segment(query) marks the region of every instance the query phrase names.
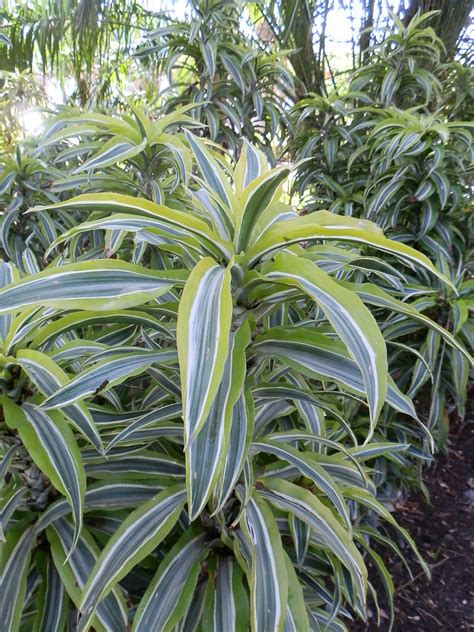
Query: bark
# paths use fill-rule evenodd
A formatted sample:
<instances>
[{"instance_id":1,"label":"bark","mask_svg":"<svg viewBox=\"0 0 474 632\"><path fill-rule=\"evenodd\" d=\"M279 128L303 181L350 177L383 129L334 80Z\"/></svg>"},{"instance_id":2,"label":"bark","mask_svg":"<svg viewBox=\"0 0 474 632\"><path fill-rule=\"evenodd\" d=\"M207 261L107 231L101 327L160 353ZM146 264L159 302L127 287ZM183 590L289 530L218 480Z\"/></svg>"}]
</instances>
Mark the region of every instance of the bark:
<instances>
[{"instance_id":1,"label":"bark","mask_svg":"<svg viewBox=\"0 0 474 632\"><path fill-rule=\"evenodd\" d=\"M362 26L362 31L360 36L359 45L360 49L359 51L361 63L365 61L367 57L367 53L370 46L371 40L371 32L369 29L373 28L374 24L374 10L375 0L367 0L364 7L364 20Z\"/></svg>"}]
</instances>

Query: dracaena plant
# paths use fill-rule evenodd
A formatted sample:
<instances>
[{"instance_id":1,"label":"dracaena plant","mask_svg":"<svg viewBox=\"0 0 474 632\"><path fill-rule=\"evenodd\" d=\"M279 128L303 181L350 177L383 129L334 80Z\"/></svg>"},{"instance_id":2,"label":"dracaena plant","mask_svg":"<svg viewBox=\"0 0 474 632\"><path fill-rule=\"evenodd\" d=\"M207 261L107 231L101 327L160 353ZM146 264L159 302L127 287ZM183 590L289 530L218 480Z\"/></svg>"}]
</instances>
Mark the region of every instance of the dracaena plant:
<instances>
[{"instance_id":1,"label":"dracaena plant","mask_svg":"<svg viewBox=\"0 0 474 632\"><path fill-rule=\"evenodd\" d=\"M159 203L164 202L167 194L173 193L179 184L187 184L191 167L191 153L177 131L183 127L191 128L199 125L188 113L190 107L175 108L170 114L144 111L129 101L126 113L116 116L93 112L84 113L72 108L63 108L38 143L36 154L47 158L60 171L48 182L48 190L56 194L111 190L132 195L147 197ZM51 147L53 155L48 155Z\"/></svg>"},{"instance_id":2,"label":"dracaena plant","mask_svg":"<svg viewBox=\"0 0 474 632\"><path fill-rule=\"evenodd\" d=\"M164 115L147 113L129 102L129 114L110 116L96 112L84 113L72 107L63 107L42 137L17 147L14 154L3 158L0 165L0 203L6 207L1 219L0 241L3 252L23 272L39 271L42 256L55 238L83 218L80 213L56 213L53 219L43 213L28 214L28 209L35 205L55 202L78 193L107 190L146 197L160 203L166 201L168 195L173 194L172 203L177 203L180 189L187 186L192 165L191 153L178 130L185 126L191 128L200 125L185 113L188 108L181 108L170 114ZM120 234L110 235L109 255L113 254L120 243Z\"/></svg>"},{"instance_id":3,"label":"dracaena plant","mask_svg":"<svg viewBox=\"0 0 474 632\"><path fill-rule=\"evenodd\" d=\"M2 443L4 596L1 621L7 631L28 627L58 631L78 617L77 630L253 630L259 632L283 630L342 629L353 616L366 617L367 594L375 594L365 563L368 557L385 584L390 604L393 588L387 568L370 543L377 541L399 551L383 525L389 525L414 548L413 541L378 500L371 464L384 456L396 460L410 445L384 439L386 410L391 409L419 424L413 405L389 376L385 339L366 303L424 321L454 348L457 342L443 328L375 287L350 283L367 275L389 273L391 268L364 250L387 253L450 284L425 256L407 246L387 239L372 222L321 212L301 217L283 200L282 187L289 173L286 167L269 170L264 154L247 143L236 165L186 131L197 166L187 204L178 209L118 193L92 193L30 210L51 215L87 211L91 217L54 239L46 255L50 265L37 274L20 274L10 262L1 265L1 383L3 391ZM104 258L108 230L123 234L116 258ZM349 261L344 261L344 243L351 246Z\"/></svg>"},{"instance_id":4,"label":"dracaena plant","mask_svg":"<svg viewBox=\"0 0 474 632\"><path fill-rule=\"evenodd\" d=\"M382 289L392 288L398 299L415 298L414 306L451 331L461 345L472 348L472 321L469 317L469 307L472 296L471 285L465 281L469 274L472 226L472 214L467 212L471 197L471 163L472 143L470 123L456 118L464 111L462 91L455 106L447 106L452 98L452 80L458 71L445 66L436 79L429 75L424 79L433 83L430 89L426 86L422 98L404 79L381 99L377 90L388 91L385 64L373 60L358 71L346 94L335 94L328 97L310 96L294 108L296 133L290 148L300 161L294 187L303 196L307 212L323 208L357 217L373 219L398 241L409 244L426 253L450 278L459 291L455 293L424 274L402 271L395 261L395 267L404 275L396 287L388 277L374 279ZM381 326L392 341L392 352L392 365L399 383L417 398L418 409L442 446L446 436L447 408L454 404L460 417L464 417L469 367L468 354L447 351L436 333L420 324L407 323L403 316L390 317L388 322L380 321ZM426 50L417 56L409 48L421 40L430 41L432 33L420 27L420 20L415 20L413 29L396 46L389 35L382 51L395 47L390 63L396 64L397 55L404 59L415 84L425 72ZM404 346L421 355L413 363L404 351ZM407 102L397 92L398 88L411 96ZM371 87L360 82L361 77L371 78ZM431 45L437 47L438 58L443 52L434 39Z\"/></svg>"},{"instance_id":5,"label":"dracaena plant","mask_svg":"<svg viewBox=\"0 0 474 632\"><path fill-rule=\"evenodd\" d=\"M260 145L272 156L271 142L284 136L288 122L286 114L287 106L293 95L293 78L282 59L283 53L259 50L256 42L249 39L242 31L241 22L244 3L239 1L195 0L192 4L192 17L185 21L170 21L150 35L150 42L136 53L139 57L155 65L158 71L166 75L170 85L165 94L164 106L167 111L174 111L176 107L193 104L193 115L206 125L211 139L225 145L237 154L242 136Z\"/></svg>"},{"instance_id":6,"label":"dracaena plant","mask_svg":"<svg viewBox=\"0 0 474 632\"><path fill-rule=\"evenodd\" d=\"M395 14L391 13L393 23L381 43L372 48L368 62L360 66L354 73L350 82L350 90L360 90L368 92L375 102L384 106L392 104L404 108L426 103L442 95L442 87L437 75L445 52L443 42L429 25L429 20L439 12L433 11L416 15L406 26Z\"/></svg>"}]
</instances>

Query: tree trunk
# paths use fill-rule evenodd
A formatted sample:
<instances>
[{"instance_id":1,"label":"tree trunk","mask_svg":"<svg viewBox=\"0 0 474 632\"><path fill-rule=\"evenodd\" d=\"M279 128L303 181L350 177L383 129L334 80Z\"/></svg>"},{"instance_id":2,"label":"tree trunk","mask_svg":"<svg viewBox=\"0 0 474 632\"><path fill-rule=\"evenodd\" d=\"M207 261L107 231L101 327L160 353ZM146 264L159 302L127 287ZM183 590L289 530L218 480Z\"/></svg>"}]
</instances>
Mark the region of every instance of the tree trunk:
<instances>
[{"instance_id":1,"label":"tree trunk","mask_svg":"<svg viewBox=\"0 0 474 632\"><path fill-rule=\"evenodd\" d=\"M364 17L362 25L362 31L360 37L359 43L360 51L359 49L360 61L362 63L366 60L371 41L371 29L373 28L375 0L367 0L364 3Z\"/></svg>"}]
</instances>

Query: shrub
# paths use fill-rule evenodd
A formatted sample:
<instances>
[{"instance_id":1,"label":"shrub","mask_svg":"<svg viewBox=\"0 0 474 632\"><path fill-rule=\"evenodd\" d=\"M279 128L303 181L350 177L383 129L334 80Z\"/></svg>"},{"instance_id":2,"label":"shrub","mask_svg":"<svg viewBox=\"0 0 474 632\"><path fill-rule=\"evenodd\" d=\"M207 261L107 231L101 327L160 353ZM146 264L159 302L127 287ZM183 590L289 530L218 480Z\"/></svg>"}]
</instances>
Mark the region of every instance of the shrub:
<instances>
[{"instance_id":1,"label":"shrub","mask_svg":"<svg viewBox=\"0 0 474 632\"><path fill-rule=\"evenodd\" d=\"M458 64L440 64L443 54L442 45L430 28L423 28L426 15L414 19L407 28L397 22L397 28L373 52L368 64L358 69L350 79L347 93L327 96L310 96L295 107L294 114L297 132L291 146L295 158L301 159L294 188L305 197L307 212L323 208L336 212L373 220L395 239L425 252L451 279L457 290L453 292L424 274L403 271L403 280L396 285L396 296L402 300L418 296L414 306L451 331L462 345L472 346L472 323L468 318L468 306L472 298L472 285L468 275L473 216L468 210L471 198L472 126L458 117L465 113L469 87L454 95L453 86L461 75L469 82L467 68L461 73ZM396 372L398 384L417 400L417 409L442 446L447 436L447 399L454 404L460 417L464 418L469 362L463 353L448 351L436 333L383 311L380 324L389 340L395 343L391 365ZM378 278L377 283L387 290L387 279ZM416 360L405 352L408 348L418 355Z\"/></svg>"},{"instance_id":2,"label":"shrub","mask_svg":"<svg viewBox=\"0 0 474 632\"><path fill-rule=\"evenodd\" d=\"M3 445L7 448L1 467L6 480L3 516L6 593L4 620L7 631L22 626L46 626L54 614L58 629L80 609L79 629L125 629L130 619L134 630L216 628L268 630L283 626L299 631L320 625L339 630L351 610L364 618L368 588L365 551L386 583L389 601L393 590L388 571L367 538L389 543L379 520L396 529L413 548L413 542L378 500L370 462L384 454L396 461L407 449L407 444L380 440L378 419L388 406L416 420L413 406L388 375L385 341L366 303L384 306L385 296L369 286L353 286L340 276L341 264L359 277L384 268L383 262L331 245L300 246L318 241L356 244L389 253L447 282L425 257L403 244L388 240L373 223L321 211L302 218L280 199L288 168L269 170L263 154L248 144L234 167L195 136L185 133L198 168L182 209L118 193L91 193L32 209L52 219L58 214L88 213L87 221L75 225L51 242L46 257L62 250L42 272L20 274L13 264L3 263L0 299L2 326ZM118 257L104 259L110 234L120 234ZM429 323L448 344L456 345L451 336L435 323Z\"/></svg>"},{"instance_id":3,"label":"shrub","mask_svg":"<svg viewBox=\"0 0 474 632\"><path fill-rule=\"evenodd\" d=\"M192 115L206 125L208 136L238 154L242 137L258 145L273 159L272 143L283 142L287 125L287 110L294 91L292 74L288 71L284 58L285 50L280 53L266 51L263 43L244 34L241 25L243 2L232 2L192 0L193 13L190 19L183 21L170 20L149 36L150 41L138 51L137 56L147 63L151 63L168 79L169 87L160 95L165 111L173 112L179 107L193 105Z\"/></svg>"}]
</instances>

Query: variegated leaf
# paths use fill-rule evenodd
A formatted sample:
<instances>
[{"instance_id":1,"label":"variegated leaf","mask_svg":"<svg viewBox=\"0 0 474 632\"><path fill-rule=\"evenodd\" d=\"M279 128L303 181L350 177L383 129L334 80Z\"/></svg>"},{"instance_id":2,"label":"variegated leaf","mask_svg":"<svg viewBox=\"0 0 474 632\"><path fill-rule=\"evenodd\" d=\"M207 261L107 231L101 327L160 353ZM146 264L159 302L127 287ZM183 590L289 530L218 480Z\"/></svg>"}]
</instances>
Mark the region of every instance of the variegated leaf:
<instances>
[{"instance_id":1,"label":"variegated leaf","mask_svg":"<svg viewBox=\"0 0 474 632\"><path fill-rule=\"evenodd\" d=\"M111 591L115 584L158 545L174 526L184 505L185 497L185 491L182 485L177 485L169 488L143 504L128 516L110 539L102 551L89 575L82 592L81 602L79 607L81 614L78 627L78 632L86 631L99 603Z\"/></svg>"},{"instance_id":2,"label":"variegated leaf","mask_svg":"<svg viewBox=\"0 0 474 632\"><path fill-rule=\"evenodd\" d=\"M181 378L186 443L193 441L207 418L213 401L215 397L223 374L229 346L229 335L232 315L231 279L229 270L222 267L209 258L204 258L193 270L185 286L179 305L177 327L177 341Z\"/></svg>"}]
</instances>

